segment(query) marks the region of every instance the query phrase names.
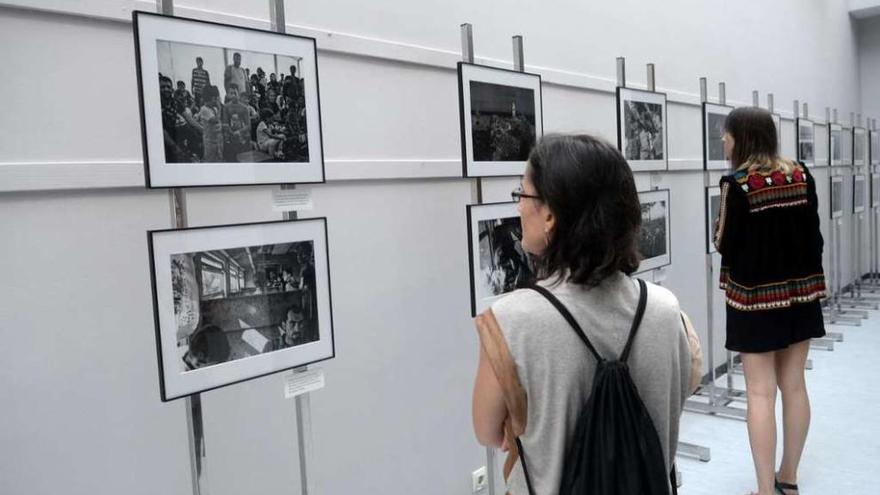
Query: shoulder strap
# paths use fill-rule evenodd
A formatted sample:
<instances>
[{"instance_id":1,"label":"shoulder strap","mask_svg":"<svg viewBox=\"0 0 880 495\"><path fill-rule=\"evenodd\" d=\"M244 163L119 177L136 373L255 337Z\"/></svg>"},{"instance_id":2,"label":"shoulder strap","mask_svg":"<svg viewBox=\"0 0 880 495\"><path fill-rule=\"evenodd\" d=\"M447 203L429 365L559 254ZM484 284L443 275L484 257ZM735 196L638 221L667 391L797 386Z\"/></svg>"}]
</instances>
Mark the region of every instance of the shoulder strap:
<instances>
[{"instance_id":1,"label":"shoulder strap","mask_svg":"<svg viewBox=\"0 0 880 495\"><path fill-rule=\"evenodd\" d=\"M588 349L595 357L600 362L606 361L599 354L586 336L582 329L568 310L549 290L537 284L534 284L529 287L537 292L547 299L560 313L570 325L578 336L584 343Z\"/></svg>"},{"instance_id":2,"label":"shoulder strap","mask_svg":"<svg viewBox=\"0 0 880 495\"><path fill-rule=\"evenodd\" d=\"M638 305L626 345L620 357L620 361L625 362L628 358L634 339L644 315L647 299L647 287L645 282L641 279L637 279L640 292Z\"/></svg>"},{"instance_id":3,"label":"shoulder strap","mask_svg":"<svg viewBox=\"0 0 880 495\"><path fill-rule=\"evenodd\" d=\"M529 495L534 495L534 489L533 489L529 473L527 467L525 458L525 454L519 437L516 437L515 441L519 452L519 458L523 471Z\"/></svg>"}]
</instances>

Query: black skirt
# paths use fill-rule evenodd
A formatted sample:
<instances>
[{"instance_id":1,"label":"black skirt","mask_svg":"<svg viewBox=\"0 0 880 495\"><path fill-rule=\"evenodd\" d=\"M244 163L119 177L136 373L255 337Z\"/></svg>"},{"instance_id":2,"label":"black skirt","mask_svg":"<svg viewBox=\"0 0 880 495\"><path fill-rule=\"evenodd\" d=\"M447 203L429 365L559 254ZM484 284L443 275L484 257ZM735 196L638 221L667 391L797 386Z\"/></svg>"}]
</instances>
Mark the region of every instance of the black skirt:
<instances>
[{"instance_id":1,"label":"black skirt","mask_svg":"<svg viewBox=\"0 0 880 495\"><path fill-rule=\"evenodd\" d=\"M785 349L791 345L809 339L825 336L824 320L819 300L810 303L794 304L787 308L757 311L741 311L727 305L726 310L727 335L726 348L732 351L750 353L760 353Z\"/></svg>"}]
</instances>

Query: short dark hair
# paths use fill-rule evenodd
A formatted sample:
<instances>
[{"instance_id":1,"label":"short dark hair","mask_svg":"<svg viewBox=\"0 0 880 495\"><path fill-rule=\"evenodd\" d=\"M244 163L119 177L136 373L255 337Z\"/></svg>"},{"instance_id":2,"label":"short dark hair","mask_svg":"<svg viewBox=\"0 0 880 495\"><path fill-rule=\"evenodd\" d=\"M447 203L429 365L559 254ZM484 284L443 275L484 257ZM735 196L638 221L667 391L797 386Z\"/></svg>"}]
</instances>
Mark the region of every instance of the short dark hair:
<instances>
[{"instance_id":1,"label":"short dark hair","mask_svg":"<svg viewBox=\"0 0 880 495\"><path fill-rule=\"evenodd\" d=\"M284 315L285 319L288 313L292 312L295 314L303 314L303 309L300 304L295 303L289 306L286 308Z\"/></svg>"},{"instance_id":2,"label":"short dark hair","mask_svg":"<svg viewBox=\"0 0 880 495\"><path fill-rule=\"evenodd\" d=\"M733 168L737 168L745 163L752 161L765 162L770 162L778 158L778 138L776 126L769 111L755 107L739 107L730 112L726 118L724 126L724 130L734 138L734 144L730 159Z\"/></svg>"},{"instance_id":3,"label":"short dark hair","mask_svg":"<svg viewBox=\"0 0 880 495\"><path fill-rule=\"evenodd\" d=\"M537 278L543 279L553 276L586 286L596 286L619 270L628 275L637 270L640 260L637 243L641 221L640 203L631 170L623 155L613 146L604 140L588 135L548 135L540 140L530 154L528 173L539 197L551 210L555 218L555 231L545 251L536 260Z\"/></svg>"},{"instance_id":4,"label":"short dark hair","mask_svg":"<svg viewBox=\"0 0 880 495\"><path fill-rule=\"evenodd\" d=\"M202 61L203 63L203 58L201 56L197 56L196 59L197 63L198 61Z\"/></svg>"}]
</instances>

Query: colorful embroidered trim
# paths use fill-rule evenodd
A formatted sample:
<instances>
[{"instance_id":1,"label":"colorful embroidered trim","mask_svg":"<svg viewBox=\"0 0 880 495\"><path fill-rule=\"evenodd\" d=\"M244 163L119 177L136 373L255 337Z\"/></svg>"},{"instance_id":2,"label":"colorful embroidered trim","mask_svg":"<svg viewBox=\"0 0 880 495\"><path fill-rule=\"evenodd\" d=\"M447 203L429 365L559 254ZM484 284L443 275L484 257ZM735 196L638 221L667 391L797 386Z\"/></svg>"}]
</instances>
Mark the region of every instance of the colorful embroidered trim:
<instances>
[{"instance_id":1,"label":"colorful embroidered trim","mask_svg":"<svg viewBox=\"0 0 880 495\"><path fill-rule=\"evenodd\" d=\"M720 251L720 247L722 243L727 215L726 214L727 197L729 192L730 184L726 181L721 184L720 207L718 222L714 235L713 240L716 250Z\"/></svg>"},{"instance_id":2,"label":"colorful embroidered trim","mask_svg":"<svg viewBox=\"0 0 880 495\"><path fill-rule=\"evenodd\" d=\"M825 279L823 274L818 274L799 279L750 287L739 284L730 279L728 267L722 267L721 271L720 286L726 293L727 305L742 311L749 311L775 309L788 307L795 303L803 303L810 302L826 297Z\"/></svg>"},{"instance_id":3,"label":"colorful embroidered trim","mask_svg":"<svg viewBox=\"0 0 880 495\"><path fill-rule=\"evenodd\" d=\"M763 189L757 190L747 193L750 212L758 212L773 208L787 207L807 204L807 192L808 190L806 182L802 182L779 186L774 185Z\"/></svg>"}]
</instances>

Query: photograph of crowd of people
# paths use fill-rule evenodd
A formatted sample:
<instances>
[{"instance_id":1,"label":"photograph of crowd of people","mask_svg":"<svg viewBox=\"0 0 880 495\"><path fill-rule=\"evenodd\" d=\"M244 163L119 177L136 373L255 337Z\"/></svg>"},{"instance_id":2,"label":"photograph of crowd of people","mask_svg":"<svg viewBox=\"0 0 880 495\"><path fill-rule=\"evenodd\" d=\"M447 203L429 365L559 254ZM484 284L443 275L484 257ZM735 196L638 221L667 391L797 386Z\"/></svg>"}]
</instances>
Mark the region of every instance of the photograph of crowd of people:
<instances>
[{"instance_id":1,"label":"photograph of crowd of people","mask_svg":"<svg viewBox=\"0 0 880 495\"><path fill-rule=\"evenodd\" d=\"M296 242L177 254L171 256L171 279L175 313L180 371L189 371L308 343L319 340L314 247L312 241Z\"/></svg>"},{"instance_id":2,"label":"photograph of crowd of people","mask_svg":"<svg viewBox=\"0 0 880 495\"><path fill-rule=\"evenodd\" d=\"M643 259L638 271L643 271L656 268L668 264L671 260L669 249L669 214L668 210L669 200L669 190L657 190L638 194L640 198L642 223L638 243L639 252Z\"/></svg>"},{"instance_id":3,"label":"photograph of crowd of people","mask_svg":"<svg viewBox=\"0 0 880 495\"><path fill-rule=\"evenodd\" d=\"M300 67L302 58L224 47L158 40L157 47L159 88L166 163L220 163L309 162L309 153L305 84Z\"/></svg>"},{"instance_id":4,"label":"photograph of crowd of people","mask_svg":"<svg viewBox=\"0 0 880 495\"><path fill-rule=\"evenodd\" d=\"M625 100L623 120L624 128L624 152L626 160L664 160L663 105L641 101Z\"/></svg>"},{"instance_id":5,"label":"photograph of crowd of people","mask_svg":"<svg viewBox=\"0 0 880 495\"><path fill-rule=\"evenodd\" d=\"M533 89L474 81L470 81L470 111L474 161L526 161L530 152L536 141L536 124L535 95Z\"/></svg>"},{"instance_id":6,"label":"photograph of crowd of people","mask_svg":"<svg viewBox=\"0 0 880 495\"><path fill-rule=\"evenodd\" d=\"M814 131L812 122L799 120L798 125L798 159L808 164L813 164L815 159L814 152Z\"/></svg>"}]
</instances>

